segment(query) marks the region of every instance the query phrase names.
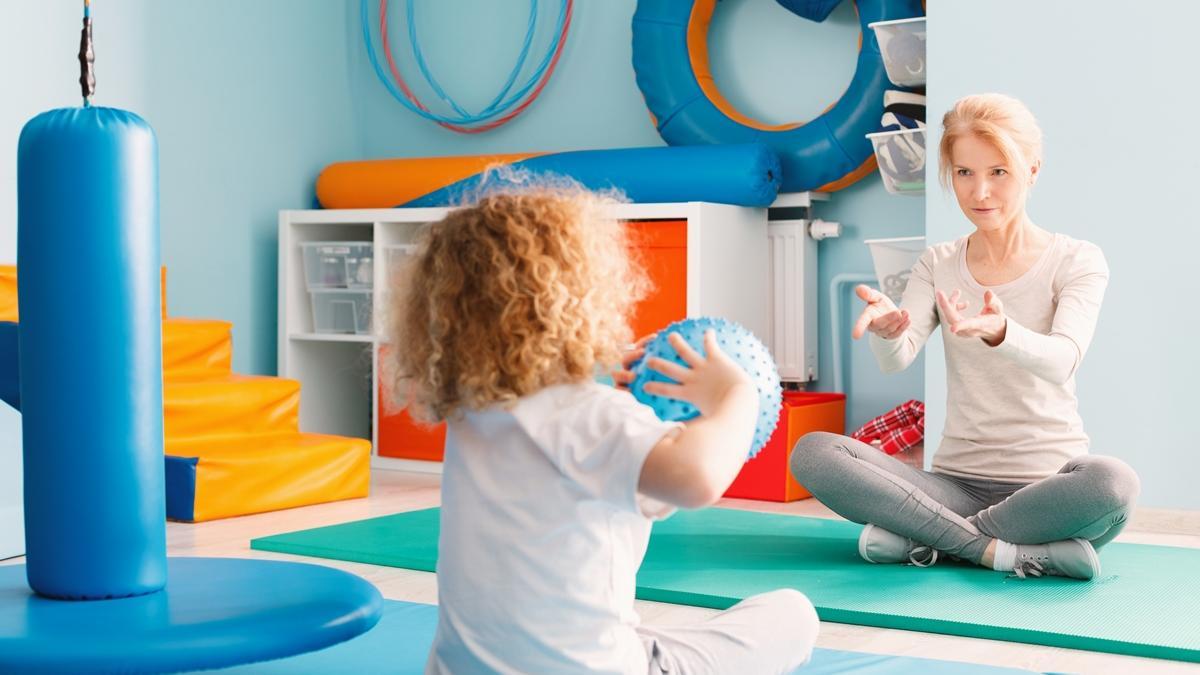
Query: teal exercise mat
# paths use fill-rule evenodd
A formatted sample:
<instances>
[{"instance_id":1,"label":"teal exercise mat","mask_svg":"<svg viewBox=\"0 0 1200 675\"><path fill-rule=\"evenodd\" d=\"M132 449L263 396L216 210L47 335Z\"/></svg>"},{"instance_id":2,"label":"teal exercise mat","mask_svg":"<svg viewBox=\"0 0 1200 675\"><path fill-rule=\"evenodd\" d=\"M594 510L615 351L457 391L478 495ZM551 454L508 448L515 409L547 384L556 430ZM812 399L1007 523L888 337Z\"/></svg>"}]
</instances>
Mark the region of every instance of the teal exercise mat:
<instances>
[{"instance_id":1,"label":"teal exercise mat","mask_svg":"<svg viewBox=\"0 0 1200 675\"><path fill-rule=\"evenodd\" d=\"M1021 579L966 564L942 563L929 568L864 563L857 555L857 538L862 526L843 521L723 509L679 513L655 525L646 557L637 577L637 598L723 609L748 596L780 587L798 588L812 600L822 620L1187 661L1200 662L1200 549L1113 543L1102 550L1103 575L1090 583L1058 578ZM431 571L435 568L439 510L428 509L253 540L251 548Z\"/></svg>"},{"instance_id":2,"label":"teal exercise mat","mask_svg":"<svg viewBox=\"0 0 1200 675\"><path fill-rule=\"evenodd\" d=\"M322 651L275 661L220 671L224 675L417 675L424 672L426 656L433 642L437 619L437 606L398 601L385 601L382 618L375 628L360 637ZM1028 675L1029 671L960 662L825 649L816 649L808 664L796 672L800 675L830 675L836 673L853 673L865 675Z\"/></svg>"}]
</instances>

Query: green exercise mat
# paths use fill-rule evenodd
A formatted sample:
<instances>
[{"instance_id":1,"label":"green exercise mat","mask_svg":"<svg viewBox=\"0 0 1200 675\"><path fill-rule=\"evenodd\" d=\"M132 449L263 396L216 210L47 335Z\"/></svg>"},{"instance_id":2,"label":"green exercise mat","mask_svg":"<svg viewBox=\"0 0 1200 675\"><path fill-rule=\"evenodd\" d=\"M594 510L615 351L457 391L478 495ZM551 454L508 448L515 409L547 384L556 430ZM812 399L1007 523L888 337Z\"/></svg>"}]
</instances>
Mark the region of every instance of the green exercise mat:
<instances>
[{"instance_id":1,"label":"green exercise mat","mask_svg":"<svg viewBox=\"0 0 1200 675\"><path fill-rule=\"evenodd\" d=\"M822 620L1188 661L1200 662L1200 549L1113 543L1102 551L1103 575L1090 583L1058 578L1021 579L966 564L942 563L929 568L864 563L857 555L857 538L862 526L842 521L722 509L680 513L654 526L648 552L637 577L637 598L723 609L750 595L781 587L798 588L812 600ZM255 549L431 571L435 570L439 509L428 509L257 539L250 544Z\"/></svg>"}]
</instances>

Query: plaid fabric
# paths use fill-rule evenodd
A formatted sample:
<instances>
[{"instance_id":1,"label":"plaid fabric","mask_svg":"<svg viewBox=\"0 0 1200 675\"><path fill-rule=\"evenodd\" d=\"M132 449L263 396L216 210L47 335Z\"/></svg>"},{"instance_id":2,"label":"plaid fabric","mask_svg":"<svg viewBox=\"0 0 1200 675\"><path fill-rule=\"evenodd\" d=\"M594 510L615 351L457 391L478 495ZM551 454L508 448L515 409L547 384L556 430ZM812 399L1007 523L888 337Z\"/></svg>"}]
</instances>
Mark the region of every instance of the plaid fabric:
<instances>
[{"instance_id":1,"label":"plaid fabric","mask_svg":"<svg viewBox=\"0 0 1200 675\"><path fill-rule=\"evenodd\" d=\"M869 421L851 435L851 437L866 443L875 445L889 455L906 450L921 442L924 437L924 406L921 401L909 400L892 410Z\"/></svg>"}]
</instances>

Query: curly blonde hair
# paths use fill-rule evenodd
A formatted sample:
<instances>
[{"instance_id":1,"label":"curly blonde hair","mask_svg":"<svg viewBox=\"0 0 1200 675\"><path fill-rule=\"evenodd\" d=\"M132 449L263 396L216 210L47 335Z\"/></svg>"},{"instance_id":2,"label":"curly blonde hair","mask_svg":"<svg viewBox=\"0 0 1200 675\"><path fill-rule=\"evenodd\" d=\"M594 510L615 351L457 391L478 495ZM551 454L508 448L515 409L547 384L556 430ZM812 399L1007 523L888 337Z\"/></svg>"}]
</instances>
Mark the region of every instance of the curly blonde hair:
<instances>
[{"instance_id":1,"label":"curly blonde hair","mask_svg":"<svg viewBox=\"0 0 1200 675\"><path fill-rule=\"evenodd\" d=\"M625 227L610 215L615 198L586 190L568 180L492 190L472 205L454 210L422 232L415 257L393 287L390 329L392 344L384 374L393 407L407 407L415 418L432 422L448 419L460 412L512 401L551 385L583 381L619 364L622 347L632 340L628 319L635 304L649 291L647 276L630 254Z\"/></svg>"}]
</instances>

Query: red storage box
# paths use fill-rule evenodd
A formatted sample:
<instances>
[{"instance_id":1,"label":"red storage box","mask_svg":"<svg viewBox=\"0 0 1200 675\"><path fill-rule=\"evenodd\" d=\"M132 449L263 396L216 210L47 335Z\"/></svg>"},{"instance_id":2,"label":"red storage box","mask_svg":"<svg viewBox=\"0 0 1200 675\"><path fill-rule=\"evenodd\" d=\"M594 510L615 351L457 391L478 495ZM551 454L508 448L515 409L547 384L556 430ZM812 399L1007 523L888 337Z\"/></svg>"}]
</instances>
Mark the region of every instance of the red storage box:
<instances>
[{"instance_id":1,"label":"red storage box","mask_svg":"<svg viewBox=\"0 0 1200 675\"><path fill-rule=\"evenodd\" d=\"M779 424L768 442L754 458L748 461L724 495L726 497L788 502L811 497L810 493L792 477L789 468L790 453L801 436L812 431L824 431L843 434L845 421L845 395L841 393L803 392L784 392Z\"/></svg>"}]
</instances>

